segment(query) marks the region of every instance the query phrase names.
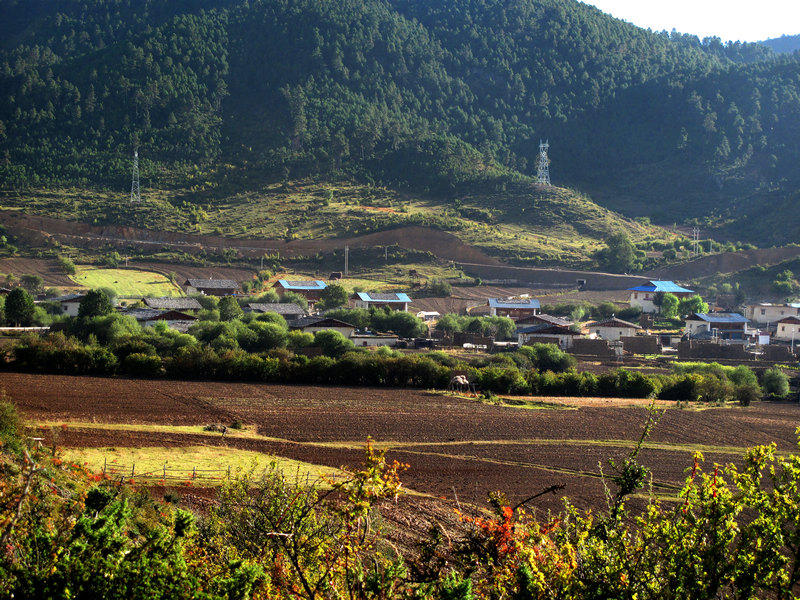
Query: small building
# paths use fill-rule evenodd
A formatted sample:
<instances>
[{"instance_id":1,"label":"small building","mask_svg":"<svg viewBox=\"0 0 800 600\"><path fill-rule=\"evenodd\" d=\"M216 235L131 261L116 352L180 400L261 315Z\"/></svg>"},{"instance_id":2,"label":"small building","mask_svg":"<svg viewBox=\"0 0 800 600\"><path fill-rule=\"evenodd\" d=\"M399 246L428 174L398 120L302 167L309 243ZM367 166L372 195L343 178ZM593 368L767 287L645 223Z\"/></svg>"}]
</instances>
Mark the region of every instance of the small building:
<instances>
[{"instance_id":1,"label":"small building","mask_svg":"<svg viewBox=\"0 0 800 600\"><path fill-rule=\"evenodd\" d=\"M406 293L385 293L357 292L353 297L355 308L367 308L371 307L382 308L387 307L392 310L403 311L407 311L411 300Z\"/></svg>"},{"instance_id":2,"label":"small building","mask_svg":"<svg viewBox=\"0 0 800 600\"><path fill-rule=\"evenodd\" d=\"M737 313L695 313L685 318L685 328L687 336L691 339L705 339L734 340L745 341L748 319Z\"/></svg>"},{"instance_id":3,"label":"small building","mask_svg":"<svg viewBox=\"0 0 800 600\"><path fill-rule=\"evenodd\" d=\"M425 322L430 322L438 320L442 315L437 311L420 311L416 313L416 316Z\"/></svg>"},{"instance_id":4,"label":"small building","mask_svg":"<svg viewBox=\"0 0 800 600\"><path fill-rule=\"evenodd\" d=\"M557 343L560 348L565 350L573 347L574 340L581 337L581 333L574 331L568 326L544 323L539 323L523 327L517 331L519 343L521 345L539 343Z\"/></svg>"},{"instance_id":5,"label":"small building","mask_svg":"<svg viewBox=\"0 0 800 600\"><path fill-rule=\"evenodd\" d=\"M776 340L794 342L800 345L800 319L796 316L790 316L782 319L777 322L777 327L776 332L772 338Z\"/></svg>"},{"instance_id":6,"label":"small building","mask_svg":"<svg viewBox=\"0 0 800 600\"><path fill-rule=\"evenodd\" d=\"M640 307L644 313L658 313L660 308L655 305L654 300L657 293L670 293L681 299L689 297L695 294L695 292L680 286L671 281L665 281L651 280L647 284L627 289L631 292L630 299L630 307Z\"/></svg>"},{"instance_id":7,"label":"small building","mask_svg":"<svg viewBox=\"0 0 800 600\"><path fill-rule=\"evenodd\" d=\"M245 308L245 312L270 313L275 313L284 317L287 321L294 320L307 316L307 312L298 305L294 303L248 303Z\"/></svg>"},{"instance_id":8,"label":"small building","mask_svg":"<svg viewBox=\"0 0 800 600\"><path fill-rule=\"evenodd\" d=\"M280 298L287 292L294 292L304 297L312 305L321 299L321 293L328 285L322 280L279 280L272 286Z\"/></svg>"},{"instance_id":9,"label":"small building","mask_svg":"<svg viewBox=\"0 0 800 600\"><path fill-rule=\"evenodd\" d=\"M121 312L125 315L133 316L142 327L146 327L153 326L156 322L165 321L168 326L173 329L184 332L197 320L197 317L177 310L163 310L148 308L141 308L137 309L131 309Z\"/></svg>"},{"instance_id":10,"label":"small building","mask_svg":"<svg viewBox=\"0 0 800 600\"><path fill-rule=\"evenodd\" d=\"M80 303L86 296L86 294L68 294L47 300L47 302L59 303L61 307L61 314L72 317L77 317L79 312Z\"/></svg>"},{"instance_id":11,"label":"small building","mask_svg":"<svg viewBox=\"0 0 800 600\"><path fill-rule=\"evenodd\" d=\"M488 305L491 316L503 316L515 319L536 315L540 312L541 308L539 300L527 297L504 298L492 298L488 299Z\"/></svg>"},{"instance_id":12,"label":"small building","mask_svg":"<svg viewBox=\"0 0 800 600\"><path fill-rule=\"evenodd\" d=\"M238 294L241 290L240 286L236 281L223 279L187 279L183 285L187 295L198 293L211 296L228 296Z\"/></svg>"},{"instance_id":13,"label":"small building","mask_svg":"<svg viewBox=\"0 0 800 600\"><path fill-rule=\"evenodd\" d=\"M299 330L304 332L315 333L319 331L330 330L338 331L348 338L352 336L356 330L355 326L337 319L326 317L304 317L287 322L290 329Z\"/></svg>"},{"instance_id":14,"label":"small building","mask_svg":"<svg viewBox=\"0 0 800 600\"><path fill-rule=\"evenodd\" d=\"M399 339L398 335L390 334L362 333L355 333L350 336L350 340L358 347L377 347L384 346L393 347L397 346Z\"/></svg>"},{"instance_id":15,"label":"small building","mask_svg":"<svg viewBox=\"0 0 800 600\"><path fill-rule=\"evenodd\" d=\"M752 322L760 324L774 324L786 317L795 316L800 316L800 303L779 304L765 303L758 303L745 306L744 316Z\"/></svg>"},{"instance_id":16,"label":"small building","mask_svg":"<svg viewBox=\"0 0 800 600\"><path fill-rule=\"evenodd\" d=\"M538 314L519 318L515 320L516 327L518 331L535 326L546 325L550 326L565 327L569 328L574 323L566 319L546 314Z\"/></svg>"},{"instance_id":17,"label":"small building","mask_svg":"<svg viewBox=\"0 0 800 600\"><path fill-rule=\"evenodd\" d=\"M185 297L167 297L151 298L147 297L142 300L147 308L151 308L164 310L191 311L198 311L202 309L201 304L195 298Z\"/></svg>"},{"instance_id":18,"label":"small building","mask_svg":"<svg viewBox=\"0 0 800 600\"><path fill-rule=\"evenodd\" d=\"M618 341L623 337L630 337L636 335L636 332L642 328L639 325L614 317L605 320L592 323L589 327L590 331L598 337L607 341Z\"/></svg>"}]
</instances>

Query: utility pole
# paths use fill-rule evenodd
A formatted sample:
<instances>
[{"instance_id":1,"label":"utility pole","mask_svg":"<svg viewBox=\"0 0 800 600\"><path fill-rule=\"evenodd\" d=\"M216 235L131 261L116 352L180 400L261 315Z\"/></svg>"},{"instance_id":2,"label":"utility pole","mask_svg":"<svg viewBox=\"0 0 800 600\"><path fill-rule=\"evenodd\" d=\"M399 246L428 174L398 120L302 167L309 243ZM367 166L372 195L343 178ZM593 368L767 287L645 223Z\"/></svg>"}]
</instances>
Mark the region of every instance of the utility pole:
<instances>
[{"instance_id":1,"label":"utility pole","mask_svg":"<svg viewBox=\"0 0 800 600\"><path fill-rule=\"evenodd\" d=\"M693 229L693 253L696 257L699 253L699 237L700 229L696 225Z\"/></svg>"},{"instance_id":2,"label":"utility pole","mask_svg":"<svg viewBox=\"0 0 800 600\"><path fill-rule=\"evenodd\" d=\"M134 149L134 156L132 180L130 203L137 203L141 202L140 187L139 179L138 156L138 149Z\"/></svg>"},{"instance_id":3,"label":"utility pole","mask_svg":"<svg viewBox=\"0 0 800 600\"><path fill-rule=\"evenodd\" d=\"M347 278L349 273L349 246L345 246L345 253L344 255L345 259L344 272L345 278Z\"/></svg>"},{"instance_id":4,"label":"utility pole","mask_svg":"<svg viewBox=\"0 0 800 600\"><path fill-rule=\"evenodd\" d=\"M550 186L549 165L550 162L548 157L549 141L542 143L540 139L539 150L539 156L537 168L537 183L540 184Z\"/></svg>"}]
</instances>

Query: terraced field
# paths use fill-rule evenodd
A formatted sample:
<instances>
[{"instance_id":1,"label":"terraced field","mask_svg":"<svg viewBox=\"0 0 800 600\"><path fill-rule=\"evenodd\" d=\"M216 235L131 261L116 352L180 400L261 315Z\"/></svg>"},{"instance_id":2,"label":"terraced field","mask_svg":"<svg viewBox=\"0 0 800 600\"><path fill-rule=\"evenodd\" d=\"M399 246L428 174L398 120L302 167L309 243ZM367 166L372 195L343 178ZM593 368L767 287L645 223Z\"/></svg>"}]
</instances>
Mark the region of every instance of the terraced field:
<instances>
[{"instance_id":1,"label":"terraced field","mask_svg":"<svg viewBox=\"0 0 800 600\"><path fill-rule=\"evenodd\" d=\"M2 373L0 387L33 424L44 424L44 436L56 434L56 443L68 449L114 448L115 458L127 448L183 448L203 446L263 453L329 468L359 464L368 435L390 451L388 456L411 465L403 480L407 487L431 497L481 504L491 490L501 490L515 503L553 485L565 485L560 492L536 500L538 509L560 510L564 495L581 508L599 508L605 504L601 467L608 474L607 459L623 457L639 436L648 414L644 402L564 399L541 405L542 410L492 405L433 391L269 385L182 381L151 381ZM696 450L703 451L708 463L737 461L747 446L775 442L781 451L794 450L800 405L762 403L746 408L666 409L642 454L642 460L652 468L654 492L673 499ZM202 431L203 424L241 421L250 428L228 435Z\"/></svg>"}]
</instances>

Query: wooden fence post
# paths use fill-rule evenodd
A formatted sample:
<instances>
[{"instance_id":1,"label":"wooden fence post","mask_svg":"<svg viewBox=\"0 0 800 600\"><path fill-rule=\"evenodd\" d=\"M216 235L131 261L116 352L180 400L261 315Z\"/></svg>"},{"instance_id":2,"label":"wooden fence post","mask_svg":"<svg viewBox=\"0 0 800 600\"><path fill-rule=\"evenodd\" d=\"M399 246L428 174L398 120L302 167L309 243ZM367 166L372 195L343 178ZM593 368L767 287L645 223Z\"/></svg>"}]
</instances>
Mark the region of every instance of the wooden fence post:
<instances>
[{"instance_id":1,"label":"wooden fence post","mask_svg":"<svg viewBox=\"0 0 800 600\"><path fill-rule=\"evenodd\" d=\"M193 466L193 470L192 477L193 481L196 477L196 466Z\"/></svg>"},{"instance_id":2,"label":"wooden fence post","mask_svg":"<svg viewBox=\"0 0 800 600\"><path fill-rule=\"evenodd\" d=\"M135 462L132 466L131 477L134 477L135 473Z\"/></svg>"},{"instance_id":3,"label":"wooden fence post","mask_svg":"<svg viewBox=\"0 0 800 600\"><path fill-rule=\"evenodd\" d=\"M106 475L107 461L107 457L104 456L104 460L103 473L104 477Z\"/></svg>"}]
</instances>

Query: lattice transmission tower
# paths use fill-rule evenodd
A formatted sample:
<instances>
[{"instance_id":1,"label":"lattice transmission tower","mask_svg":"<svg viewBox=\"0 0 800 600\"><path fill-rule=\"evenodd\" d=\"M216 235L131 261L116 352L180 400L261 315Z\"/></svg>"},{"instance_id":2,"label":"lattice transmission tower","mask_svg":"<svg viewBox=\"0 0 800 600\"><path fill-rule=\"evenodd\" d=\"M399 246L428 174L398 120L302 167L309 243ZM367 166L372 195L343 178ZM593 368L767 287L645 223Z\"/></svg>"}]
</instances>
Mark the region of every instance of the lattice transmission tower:
<instances>
[{"instance_id":1,"label":"lattice transmission tower","mask_svg":"<svg viewBox=\"0 0 800 600\"><path fill-rule=\"evenodd\" d=\"M549 147L549 140L543 143L540 140L539 149L539 158L537 168L537 183L550 186L549 165L550 162L547 154Z\"/></svg>"},{"instance_id":2,"label":"lattice transmission tower","mask_svg":"<svg viewBox=\"0 0 800 600\"><path fill-rule=\"evenodd\" d=\"M139 177L138 158L138 150L134 150L134 156L131 192L130 203L136 203L141 202L140 187Z\"/></svg>"}]
</instances>

